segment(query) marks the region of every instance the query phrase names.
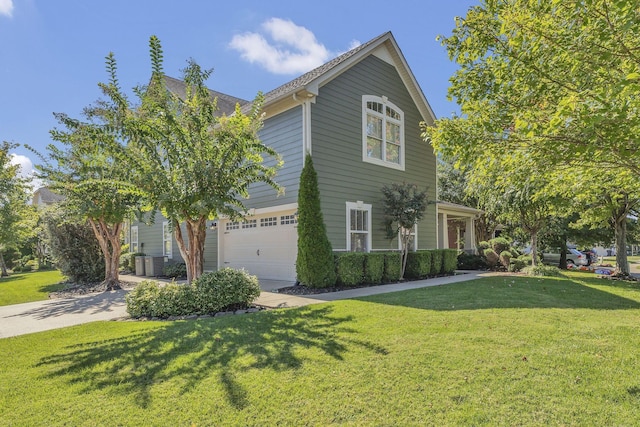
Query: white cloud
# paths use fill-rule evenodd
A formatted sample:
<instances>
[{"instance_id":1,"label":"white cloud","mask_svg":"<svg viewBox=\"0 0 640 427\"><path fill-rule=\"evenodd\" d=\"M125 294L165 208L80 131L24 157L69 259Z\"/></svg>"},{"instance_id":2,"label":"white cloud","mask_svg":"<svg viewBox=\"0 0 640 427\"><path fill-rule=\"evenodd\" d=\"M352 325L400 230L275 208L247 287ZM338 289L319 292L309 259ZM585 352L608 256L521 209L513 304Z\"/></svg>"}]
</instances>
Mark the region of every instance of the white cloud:
<instances>
[{"instance_id":1,"label":"white cloud","mask_svg":"<svg viewBox=\"0 0 640 427\"><path fill-rule=\"evenodd\" d=\"M272 18L262 24L263 32L272 40L268 40L261 33L249 32L234 36L230 43L230 47L240 52L242 58L252 63L256 63L275 74L293 74L306 72L328 61L334 54L327 49L324 45L318 42L315 36L311 31L288 20L277 18Z\"/></svg>"},{"instance_id":2,"label":"white cloud","mask_svg":"<svg viewBox=\"0 0 640 427\"><path fill-rule=\"evenodd\" d=\"M9 17L12 17L13 7L14 9L13 0L0 0L0 15L5 15Z\"/></svg>"},{"instance_id":3,"label":"white cloud","mask_svg":"<svg viewBox=\"0 0 640 427\"><path fill-rule=\"evenodd\" d=\"M35 171L32 162L30 158L26 156L13 153L11 156L10 164L15 165L20 165L19 175L24 178L28 178L32 180L31 185L33 189L38 189L43 185L41 180L35 177Z\"/></svg>"}]
</instances>

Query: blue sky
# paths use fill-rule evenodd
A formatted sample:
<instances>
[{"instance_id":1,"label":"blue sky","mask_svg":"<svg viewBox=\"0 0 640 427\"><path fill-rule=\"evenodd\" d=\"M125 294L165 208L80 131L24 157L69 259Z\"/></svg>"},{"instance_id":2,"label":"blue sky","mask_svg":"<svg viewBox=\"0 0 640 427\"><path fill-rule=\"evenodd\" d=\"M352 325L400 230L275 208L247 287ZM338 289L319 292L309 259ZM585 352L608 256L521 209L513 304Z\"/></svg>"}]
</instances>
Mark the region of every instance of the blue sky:
<instances>
[{"instance_id":1,"label":"blue sky","mask_svg":"<svg viewBox=\"0 0 640 427\"><path fill-rule=\"evenodd\" d=\"M258 91L267 92L360 43L365 42L387 31L392 32L427 99L438 117L450 116L458 107L446 99L448 80L457 67L449 61L445 50L436 39L438 34L449 35L454 26L454 16L464 16L470 6L478 4L479 0L347 1L278 1L132 0L0 0L0 140L30 145L42 152L50 142L49 130L57 125L52 113L63 112L79 118L83 108L101 97L97 82L106 81L104 58L111 51L116 55L121 86L128 89L149 80L148 40L151 35L158 35L163 45L166 74L179 78L188 58L193 58L203 67L215 69L207 84L213 89L245 99L252 99ZM31 168L30 161L37 162L37 158L22 146L14 151L25 172Z\"/></svg>"}]
</instances>

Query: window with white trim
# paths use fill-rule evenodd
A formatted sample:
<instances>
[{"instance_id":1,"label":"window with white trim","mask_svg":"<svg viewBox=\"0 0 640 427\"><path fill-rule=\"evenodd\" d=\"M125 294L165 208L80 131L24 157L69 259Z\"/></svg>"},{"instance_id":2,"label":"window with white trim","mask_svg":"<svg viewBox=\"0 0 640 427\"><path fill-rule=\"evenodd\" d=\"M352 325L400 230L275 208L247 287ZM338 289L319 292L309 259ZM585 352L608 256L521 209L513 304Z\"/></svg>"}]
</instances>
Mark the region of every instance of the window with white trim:
<instances>
[{"instance_id":1,"label":"window with white trim","mask_svg":"<svg viewBox=\"0 0 640 427\"><path fill-rule=\"evenodd\" d=\"M276 215L275 217L271 217L263 218L260 219L260 226L262 227L266 227L277 226L278 224L278 218Z\"/></svg>"},{"instance_id":2,"label":"window with white trim","mask_svg":"<svg viewBox=\"0 0 640 427\"><path fill-rule=\"evenodd\" d=\"M363 161L397 169L404 170L405 147L404 138L404 112L385 97L379 97L365 94L362 98L363 112Z\"/></svg>"},{"instance_id":3,"label":"window with white trim","mask_svg":"<svg viewBox=\"0 0 640 427\"><path fill-rule=\"evenodd\" d=\"M347 243L347 250L353 252L369 252L371 248L371 205L359 201L355 203L351 202L346 202Z\"/></svg>"},{"instance_id":4,"label":"window with white trim","mask_svg":"<svg viewBox=\"0 0 640 427\"><path fill-rule=\"evenodd\" d=\"M251 219L253 220L246 220L242 222L242 229L256 228L257 226L257 220L255 219Z\"/></svg>"},{"instance_id":5,"label":"window with white trim","mask_svg":"<svg viewBox=\"0 0 640 427\"><path fill-rule=\"evenodd\" d=\"M130 228L129 245L129 252L134 253L135 253L139 252L138 247L138 226L131 226Z\"/></svg>"},{"instance_id":6,"label":"window with white trim","mask_svg":"<svg viewBox=\"0 0 640 427\"><path fill-rule=\"evenodd\" d=\"M165 221L163 224L163 256L170 258L172 258L172 231L169 222Z\"/></svg>"}]
</instances>

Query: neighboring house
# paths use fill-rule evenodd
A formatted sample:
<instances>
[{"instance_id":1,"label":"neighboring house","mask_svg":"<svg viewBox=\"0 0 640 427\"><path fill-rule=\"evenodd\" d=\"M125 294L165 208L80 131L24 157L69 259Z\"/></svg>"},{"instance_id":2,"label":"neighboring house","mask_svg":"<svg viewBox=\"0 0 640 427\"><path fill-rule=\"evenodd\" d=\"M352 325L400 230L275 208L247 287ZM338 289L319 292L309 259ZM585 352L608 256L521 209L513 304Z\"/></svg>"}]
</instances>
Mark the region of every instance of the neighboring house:
<instances>
[{"instance_id":1,"label":"neighboring house","mask_svg":"<svg viewBox=\"0 0 640 427\"><path fill-rule=\"evenodd\" d=\"M205 271L226 267L244 268L261 278L294 281L297 250L297 200L300 176L306 152L312 155L318 178L322 210L329 239L335 251L380 251L400 248L398 239L391 241L385 238L381 186L396 182L411 182L427 188L429 200L436 200L436 160L431 146L420 137L420 122L433 123L435 117L392 34L388 32L265 94L265 121L259 137L285 159L276 179L286 190L281 196L265 184L254 185L250 190L251 197L245 202L251 213L244 221L234 222L223 218L213 222L207 236L205 252ZM165 262L183 262L167 221L158 214L154 226L134 224L130 233L132 246L151 256L165 256ZM438 247L438 220L436 205L432 204L414 232L413 249L429 249ZM214 92L222 113L232 113L234 102L247 103L242 100ZM169 88L177 93L184 90L179 80L169 79Z\"/></svg>"},{"instance_id":2,"label":"neighboring house","mask_svg":"<svg viewBox=\"0 0 640 427\"><path fill-rule=\"evenodd\" d=\"M34 192L32 202L33 206L46 206L51 205L64 200L64 196L55 193L50 190L46 187L42 187Z\"/></svg>"}]
</instances>

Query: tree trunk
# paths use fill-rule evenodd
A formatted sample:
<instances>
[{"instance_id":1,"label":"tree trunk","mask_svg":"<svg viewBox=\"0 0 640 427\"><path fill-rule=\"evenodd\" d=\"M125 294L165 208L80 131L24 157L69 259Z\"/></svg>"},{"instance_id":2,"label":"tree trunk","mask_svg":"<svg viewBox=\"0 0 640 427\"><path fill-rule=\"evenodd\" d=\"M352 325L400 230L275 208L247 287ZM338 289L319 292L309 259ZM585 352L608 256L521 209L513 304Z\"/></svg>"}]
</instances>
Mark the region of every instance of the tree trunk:
<instances>
[{"instance_id":1,"label":"tree trunk","mask_svg":"<svg viewBox=\"0 0 640 427\"><path fill-rule=\"evenodd\" d=\"M566 239L564 239L560 248L560 255L559 268L562 269L567 269L567 244Z\"/></svg>"},{"instance_id":2,"label":"tree trunk","mask_svg":"<svg viewBox=\"0 0 640 427\"><path fill-rule=\"evenodd\" d=\"M204 268L204 250L206 235L206 216L202 216L194 220L188 219L184 222L187 234L187 242L185 242L181 227L177 221L173 221L174 225L174 234L182 257L185 261L187 272L187 283L191 283L202 275Z\"/></svg>"},{"instance_id":3,"label":"tree trunk","mask_svg":"<svg viewBox=\"0 0 640 427\"><path fill-rule=\"evenodd\" d=\"M531 237L531 246L532 262L532 266L536 266L538 263L537 246L537 235L538 231L537 229L533 229L530 233Z\"/></svg>"},{"instance_id":4,"label":"tree trunk","mask_svg":"<svg viewBox=\"0 0 640 427\"><path fill-rule=\"evenodd\" d=\"M121 289L119 281L119 259L121 251L120 242L121 222L110 227L106 223L103 218L97 220L93 219L88 220L97 239L105 260L105 278L103 283L106 285L106 290L112 290Z\"/></svg>"},{"instance_id":5,"label":"tree trunk","mask_svg":"<svg viewBox=\"0 0 640 427\"><path fill-rule=\"evenodd\" d=\"M625 215L619 216L615 219L615 229L616 251L616 269L615 273L618 275L629 276L630 272L627 255L626 246L626 229L627 223L626 212Z\"/></svg>"},{"instance_id":6,"label":"tree trunk","mask_svg":"<svg viewBox=\"0 0 640 427\"><path fill-rule=\"evenodd\" d=\"M0 277L7 277L8 275L8 273L3 255L2 256L2 252L0 249L0 271L1 269Z\"/></svg>"}]
</instances>

